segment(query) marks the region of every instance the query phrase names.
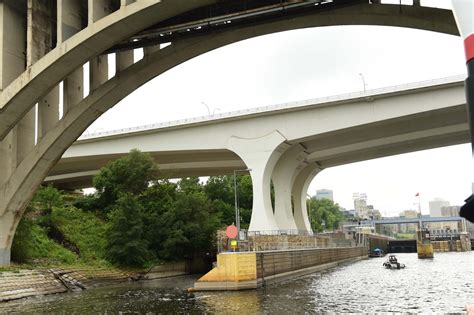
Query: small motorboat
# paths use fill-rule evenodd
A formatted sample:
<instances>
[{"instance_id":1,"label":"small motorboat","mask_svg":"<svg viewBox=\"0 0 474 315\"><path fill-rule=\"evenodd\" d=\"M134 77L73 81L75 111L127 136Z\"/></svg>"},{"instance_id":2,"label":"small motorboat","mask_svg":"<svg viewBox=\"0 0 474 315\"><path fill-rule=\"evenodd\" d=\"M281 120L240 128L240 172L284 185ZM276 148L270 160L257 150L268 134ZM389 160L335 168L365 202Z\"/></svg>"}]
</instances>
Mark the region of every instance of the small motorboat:
<instances>
[{"instance_id":1,"label":"small motorboat","mask_svg":"<svg viewBox=\"0 0 474 315\"><path fill-rule=\"evenodd\" d=\"M395 255L389 255L388 260L383 263L383 266L388 269L401 269L405 268L405 264L399 263Z\"/></svg>"},{"instance_id":2,"label":"small motorboat","mask_svg":"<svg viewBox=\"0 0 474 315\"><path fill-rule=\"evenodd\" d=\"M369 253L368 257L372 258L377 257L384 257L385 255L385 254L382 249L378 248L376 248L370 253Z\"/></svg>"}]
</instances>

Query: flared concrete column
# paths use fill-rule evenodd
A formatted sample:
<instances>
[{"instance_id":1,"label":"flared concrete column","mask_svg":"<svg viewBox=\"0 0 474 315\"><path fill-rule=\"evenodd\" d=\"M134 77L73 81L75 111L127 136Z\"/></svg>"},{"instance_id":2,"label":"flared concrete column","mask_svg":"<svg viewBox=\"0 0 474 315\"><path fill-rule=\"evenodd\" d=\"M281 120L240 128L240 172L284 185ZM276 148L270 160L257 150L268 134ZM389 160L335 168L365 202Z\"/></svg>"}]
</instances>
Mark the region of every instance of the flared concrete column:
<instances>
[{"instance_id":1,"label":"flared concrete column","mask_svg":"<svg viewBox=\"0 0 474 315\"><path fill-rule=\"evenodd\" d=\"M257 232L270 233L278 230L272 209L270 191L271 176L275 165L283 152L290 146L285 143L286 139L277 130L265 136L251 139L235 137L231 137L228 142L227 148L240 156L250 170L253 188L253 206L249 232Z\"/></svg>"},{"instance_id":2,"label":"flared concrete column","mask_svg":"<svg viewBox=\"0 0 474 315\"><path fill-rule=\"evenodd\" d=\"M275 193L275 218L278 228L287 232L296 234L298 229L294 219L293 212L292 199L291 197L293 184L297 174L305 165L304 160L308 153L304 151L304 147L297 143L290 148L281 156L274 169L272 177Z\"/></svg>"},{"instance_id":3,"label":"flared concrete column","mask_svg":"<svg viewBox=\"0 0 474 315\"><path fill-rule=\"evenodd\" d=\"M314 178L322 169L317 163L314 162L309 164L300 171L297 175L293 185L292 192L294 204L294 217L296 225L299 231L306 231L311 234L313 233L310 222L308 216L308 211L306 202L307 198L307 193L309 186L311 182Z\"/></svg>"},{"instance_id":4,"label":"flared concrete column","mask_svg":"<svg viewBox=\"0 0 474 315\"><path fill-rule=\"evenodd\" d=\"M6 212L4 215L0 216L0 266L9 266L11 258L11 247L16 228L20 218L11 212Z\"/></svg>"}]
</instances>

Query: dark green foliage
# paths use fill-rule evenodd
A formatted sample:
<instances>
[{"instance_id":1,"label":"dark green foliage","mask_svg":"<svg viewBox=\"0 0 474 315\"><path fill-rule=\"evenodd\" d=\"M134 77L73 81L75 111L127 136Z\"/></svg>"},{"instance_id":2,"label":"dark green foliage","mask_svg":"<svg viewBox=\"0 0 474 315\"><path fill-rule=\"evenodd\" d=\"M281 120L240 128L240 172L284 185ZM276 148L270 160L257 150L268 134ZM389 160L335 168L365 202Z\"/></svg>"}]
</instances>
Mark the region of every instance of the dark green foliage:
<instances>
[{"instance_id":1,"label":"dark green foliage","mask_svg":"<svg viewBox=\"0 0 474 315\"><path fill-rule=\"evenodd\" d=\"M137 201L136 197L129 193L125 193L119 197L113 209L109 215L109 221L106 232L107 238L107 243L106 247L107 255L111 262L125 266L141 267L151 258L151 254L148 249L148 243L144 236L144 226L142 217L143 209L141 204Z\"/></svg>"},{"instance_id":2,"label":"dark green foliage","mask_svg":"<svg viewBox=\"0 0 474 315\"><path fill-rule=\"evenodd\" d=\"M324 229L329 230L334 230L338 228L340 223L343 219L343 215L340 209L338 204L334 204L332 200L326 198L319 200L313 197L309 202L309 215L311 226L314 231L322 232Z\"/></svg>"},{"instance_id":3,"label":"dark green foliage","mask_svg":"<svg viewBox=\"0 0 474 315\"><path fill-rule=\"evenodd\" d=\"M63 197L60 191L53 187L54 186L48 185L50 186L42 186L36 191L35 195L32 200L31 206L37 211L40 211L42 215L38 218L38 223L48 231L50 230L51 222L51 213L54 207L60 207L64 205Z\"/></svg>"},{"instance_id":4,"label":"dark green foliage","mask_svg":"<svg viewBox=\"0 0 474 315\"><path fill-rule=\"evenodd\" d=\"M46 260L47 264L57 264L62 263L71 264L77 262L77 256L52 240L48 238L47 231L34 220L25 215L20 222L15 235L12 246L12 260L16 262L29 262L37 260Z\"/></svg>"},{"instance_id":5,"label":"dark green foliage","mask_svg":"<svg viewBox=\"0 0 474 315\"><path fill-rule=\"evenodd\" d=\"M164 181L152 186L140 196L140 201L143 206L143 218L145 238L149 241L149 248L153 253L157 253L161 251L164 242L168 237L167 221L168 213L174 211L177 189L177 185L166 181Z\"/></svg>"},{"instance_id":6,"label":"dark green foliage","mask_svg":"<svg viewBox=\"0 0 474 315\"><path fill-rule=\"evenodd\" d=\"M216 230L222 228L235 222L234 187L234 176L222 176L212 177L203 185L198 177L184 178L176 184L166 180L157 180L157 168L151 156L134 149L128 156L113 162L103 168L93 182L98 192L92 196L72 196L63 199L63 194L52 187L44 187L39 190L32 203L32 213L21 221L14 240L12 255L18 261L29 261L37 259L46 259L50 262L100 264L105 263L104 259L118 265L134 267L141 267L157 261L173 261L198 257L214 250ZM239 174L237 181L238 197L242 228L247 228L250 221L252 202L252 184L250 176Z\"/></svg>"},{"instance_id":7,"label":"dark green foliage","mask_svg":"<svg viewBox=\"0 0 474 315\"><path fill-rule=\"evenodd\" d=\"M26 262L31 258L33 249L33 239L32 232L33 220L25 214L21 220L16 230L12 245L11 252L11 257L13 261L22 263Z\"/></svg>"},{"instance_id":8,"label":"dark green foliage","mask_svg":"<svg viewBox=\"0 0 474 315\"><path fill-rule=\"evenodd\" d=\"M190 194L203 191L203 185L201 185L199 181L199 177L187 177L189 178L184 178L179 181L178 186L179 191L184 193L186 194Z\"/></svg>"},{"instance_id":9,"label":"dark green foliage","mask_svg":"<svg viewBox=\"0 0 474 315\"><path fill-rule=\"evenodd\" d=\"M99 174L93 178L93 184L97 191L98 199L97 206L106 212L113 208L120 194L127 193L137 196L146 190L151 182L157 179L158 168L149 154L140 152L139 150L132 150L127 156L114 161L101 169Z\"/></svg>"},{"instance_id":10,"label":"dark green foliage","mask_svg":"<svg viewBox=\"0 0 474 315\"><path fill-rule=\"evenodd\" d=\"M105 237L105 224L93 214L89 212L85 212L72 206L67 206L59 208L54 208L51 217L51 222L53 227L62 234L63 240L78 249L80 257L84 262L90 262L105 258L105 246L106 242Z\"/></svg>"},{"instance_id":11,"label":"dark green foliage","mask_svg":"<svg viewBox=\"0 0 474 315\"><path fill-rule=\"evenodd\" d=\"M55 207L59 207L64 205L63 197L60 191L53 187L54 186L48 185L50 186L41 186L37 191L35 195L32 200L32 205L35 209L43 212L43 214L50 214L54 206Z\"/></svg>"},{"instance_id":12,"label":"dark green foliage","mask_svg":"<svg viewBox=\"0 0 474 315\"><path fill-rule=\"evenodd\" d=\"M186 193L180 192L177 196L173 211L166 212L164 220L164 226L168 231L167 236L162 245L162 249L159 254L163 259L173 260L191 257L199 253L203 253L211 250L214 246L215 232L220 225L219 215L213 211L211 202L203 192Z\"/></svg>"},{"instance_id":13,"label":"dark green foliage","mask_svg":"<svg viewBox=\"0 0 474 315\"><path fill-rule=\"evenodd\" d=\"M235 195L234 176L214 176L210 177L204 188L207 195L213 201L217 211L221 213L222 222L226 225L235 224ZM253 205L253 195L251 177L248 175L241 175L236 177L237 183L237 191L238 205L240 213L241 224L241 228L248 228L250 221L252 205Z\"/></svg>"},{"instance_id":14,"label":"dark green foliage","mask_svg":"<svg viewBox=\"0 0 474 315\"><path fill-rule=\"evenodd\" d=\"M93 195L86 195L78 198L73 202L73 206L77 208L82 210L91 212L96 211L99 207L98 199L97 196Z\"/></svg>"}]
</instances>

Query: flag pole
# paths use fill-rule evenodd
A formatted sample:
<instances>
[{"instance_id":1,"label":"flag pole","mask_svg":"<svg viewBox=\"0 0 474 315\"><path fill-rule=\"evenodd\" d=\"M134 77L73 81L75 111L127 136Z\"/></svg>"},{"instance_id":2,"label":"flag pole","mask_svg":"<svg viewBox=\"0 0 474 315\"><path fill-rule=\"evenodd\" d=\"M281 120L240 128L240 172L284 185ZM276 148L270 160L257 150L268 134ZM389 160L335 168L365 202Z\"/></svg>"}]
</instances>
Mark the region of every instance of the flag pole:
<instances>
[{"instance_id":1,"label":"flag pole","mask_svg":"<svg viewBox=\"0 0 474 315\"><path fill-rule=\"evenodd\" d=\"M421 204L421 198L420 193L417 193L418 198L418 202L419 218L419 227L421 231L422 228L422 221Z\"/></svg>"}]
</instances>

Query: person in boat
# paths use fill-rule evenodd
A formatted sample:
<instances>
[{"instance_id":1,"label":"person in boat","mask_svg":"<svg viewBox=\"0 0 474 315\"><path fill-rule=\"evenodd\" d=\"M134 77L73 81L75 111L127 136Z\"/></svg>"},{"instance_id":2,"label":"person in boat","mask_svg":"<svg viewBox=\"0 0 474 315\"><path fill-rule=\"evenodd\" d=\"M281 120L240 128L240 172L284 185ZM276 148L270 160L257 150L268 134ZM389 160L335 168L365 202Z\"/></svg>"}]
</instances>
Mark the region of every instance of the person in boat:
<instances>
[{"instance_id":1,"label":"person in boat","mask_svg":"<svg viewBox=\"0 0 474 315\"><path fill-rule=\"evenodd\" d=\"M394 256L389 256L389 262L392 263L397 263L398 262L396 257Z\"/></svg>"}]
</instances>

